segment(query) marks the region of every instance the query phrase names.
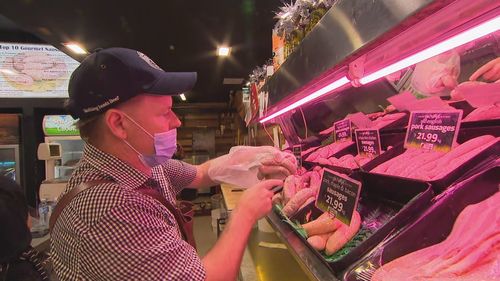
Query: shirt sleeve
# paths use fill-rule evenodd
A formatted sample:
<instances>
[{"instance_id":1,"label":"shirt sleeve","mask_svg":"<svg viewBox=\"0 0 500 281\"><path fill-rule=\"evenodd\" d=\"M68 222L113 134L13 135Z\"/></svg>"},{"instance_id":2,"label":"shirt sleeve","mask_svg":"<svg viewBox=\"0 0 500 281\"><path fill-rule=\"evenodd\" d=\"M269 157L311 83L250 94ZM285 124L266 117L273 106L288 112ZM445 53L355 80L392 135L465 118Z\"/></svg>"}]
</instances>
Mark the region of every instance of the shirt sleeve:
<instances>
[{"instance_id":1,"label":"shirt sleeve","mask_svg":"<svg viewBox=\"0 0 500 281\"><path fill-rule=\"evenodd\" d=\"M80 253L80 269L83 276L87 276L93 280L205 280L206 273L201 261L194 248L181 239L175 222L162 210L163 206L157 206L148 200L140 198L129 198L126 202L112 209L82 237Z\"/></svg>"},{"instance_id":2,"label":"shirt sleeve","mask_svg":"<svg viewBox=\"0 0 500 281\"><path fill-rule=\"evenodd\" d=\"M195 166L182 161L176 160L171 159L162 165L164 173L169 180L173 187L173 191L177 194L184 188L193 182L196 177L197 170Z\"/></svg>"}]
</instances>

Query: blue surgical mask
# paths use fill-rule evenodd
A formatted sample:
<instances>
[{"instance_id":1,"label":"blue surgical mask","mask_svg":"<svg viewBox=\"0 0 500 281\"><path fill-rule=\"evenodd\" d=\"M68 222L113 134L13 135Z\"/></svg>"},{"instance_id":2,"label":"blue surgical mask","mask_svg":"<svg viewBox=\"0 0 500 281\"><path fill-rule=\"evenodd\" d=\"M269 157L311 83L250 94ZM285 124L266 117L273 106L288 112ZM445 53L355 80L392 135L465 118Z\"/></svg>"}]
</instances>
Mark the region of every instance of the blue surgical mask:
<instances>
[{"instance_id":1,"label":"blue surgical mask","mask_svg":"<svg viewBox=\"0 0 500 281\"><path fill-rule=\"evenodd\" d=\"M149 136L153 139L154 145L155 153L151 155L145 155L139 152L131 145L125 140L124 141L127 145L137 153L139 158L146 166L153 167L162 164L171 159L176 151L177 147L176 145L177 131L176 129L172 129L168 131L152 135L133 119L127 115L124 115L129 119Z\"/></svg>"}]
</instances>

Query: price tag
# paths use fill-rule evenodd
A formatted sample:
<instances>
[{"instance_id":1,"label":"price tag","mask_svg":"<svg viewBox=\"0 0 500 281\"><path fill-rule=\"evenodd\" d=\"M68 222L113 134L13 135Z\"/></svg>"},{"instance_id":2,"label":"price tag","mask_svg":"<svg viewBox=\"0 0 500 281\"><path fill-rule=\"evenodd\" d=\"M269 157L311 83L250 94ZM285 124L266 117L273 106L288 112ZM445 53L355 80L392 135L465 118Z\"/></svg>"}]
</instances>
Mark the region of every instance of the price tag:
<instances>
[{"instance_id":1,"label":"price tag","mask_svg":"<svg viewBox=\"0 0 500 281\"><path fill-rule=\"evenodd\" d=\"M320 188L316 202L316 207L324 211L329 212L346 225L350 225L352 218L352 216L357 207L361 188L361 183L342 174L327 169L323 169L322 178Z\"/></svg>"},{"instance_id":2,"label":"price tag","mask_svg":"<svg viewBox=\"0 0 500 281\"><path fill-rule=\"evenodd\" d=\"M456 140L462 116L462 111L456 110L454 111L415 111L411 113L404 145L406 149L411 147L416 148L446 152L450 151L453 144Z\"/></svg>"},{"instance_id":3,"label":"price tag","mask_svg":"<svg viewBox=\"0 0 500 281\"><path fill-rule=\"evenodd\" d=\"M372 158L376 157L381 154L381 146L379 130L377 129L359 129L355 131L355 133L357 146L358 150L358 154Z\"/></svg>"},{"instance_id":4,"label":"price tag","mask_svg":"<svg viewBox=\"0 0 500 281\"><path fill-rule=\"evenodd\" d=\"M343 141L350 140L352 139L351 126L351 121L348 119L343 119L345 120L338 121L334 123L334 132L333 130L334 141L337 142Z\"/></svg>"},{"instance_id":5,"label":"price tag","mask_svg":"<svg viewBox=\"0 0 500 281\"><path fill-rule=\"evenodd\" d=\"M299 168L303 167L302 166L302 146L300 145L295 145L292 147L293 153L297 161L298 167Z\"/></svg>"}]
</instances>

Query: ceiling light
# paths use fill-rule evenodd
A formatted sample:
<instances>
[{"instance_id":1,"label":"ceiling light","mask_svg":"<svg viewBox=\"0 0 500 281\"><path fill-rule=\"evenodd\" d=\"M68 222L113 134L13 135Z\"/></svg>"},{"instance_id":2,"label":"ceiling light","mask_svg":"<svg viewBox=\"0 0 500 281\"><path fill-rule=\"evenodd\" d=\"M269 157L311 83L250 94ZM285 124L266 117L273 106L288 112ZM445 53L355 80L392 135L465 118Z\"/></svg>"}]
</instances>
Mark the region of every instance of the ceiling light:
<instances>
[{"instance_id":1,"label":"ceiling light","mask_svg":"<svg viewBox=\"0 0 500 281\"><path fill-rule=\"evenodd\" d=\"M182 101L186 101L187 100L185 94L184 93L180 95L180 97Z\"/></svg>"},{"instance_id":2,"label":"ceiling light","mask_svg":"<svg viewBox=\"0 0 500 281\"><path fill-rule=\"evenodd\" d=\"M343 76L343 77L316 91L302 99L294 103L264 118L259 121L260 123L264 123L270 120L302 105L319 97L329 93L336 89L337 89L345 85L350 83L350 81L347 77Z\"/></svg>"},{"instance_id":3,"label":"ceiling light","mask_svg":"<svg viewBox=\"0 0 500 281\"><path fill-rule=\"evenodd\" d=\"M220 46L222 47L218 47L218 56L229 56L231 49L231 48L224 46Z\"/></svg>"},{"instance_id":4,"label":"ceiling light","mask_svg":"<svg viewBox=\"0 0 500 281\"><path fill-rule=\"evenodd\" d=\"M64 43L62 44L73 52L73 53L81 55L89 53L82 47L82 46L76 43Z\"/></svg>"},{"instance_id":5,"label":"ceiling light","mask_svg":"<svg viewBox=\"0 0 500 281\"><path fill-rule=\"evenodd\" d=\"M476 26L454 36L428 48L388 66L383 68L360 79L360 84L366 84L405 68L433 57L482 37L500 30L500 16L499 16Z\"/></svg>"}]
</instances>

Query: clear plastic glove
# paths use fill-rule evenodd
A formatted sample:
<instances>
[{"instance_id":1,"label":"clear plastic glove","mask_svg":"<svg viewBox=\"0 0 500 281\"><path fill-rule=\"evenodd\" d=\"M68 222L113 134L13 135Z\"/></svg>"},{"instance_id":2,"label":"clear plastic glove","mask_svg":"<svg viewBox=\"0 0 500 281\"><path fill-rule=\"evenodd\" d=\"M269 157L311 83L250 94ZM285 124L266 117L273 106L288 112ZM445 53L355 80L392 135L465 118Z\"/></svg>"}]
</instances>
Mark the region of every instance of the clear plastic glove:
<instances>
[{"instance_id":1,"label":"clear plastic glove","mask_svg":"<svg viewBox=\"0 0 500 281\"><path fill-rule=\"evenodd\" d=\"M220 157L211 161L208 174L212 181L220 183L226 183L245 188L255 185L263 179L277 179L284 180L289 174L295 174L297 165L295 157L289 153L281 151L274 147L268 146L255 147L245 146L238 146L232 148L228 154Z\"/></svg>"},{"instance_id":2,"label":"clear plastic glove","mask_svg":"<svg viewBox=\"0 0 500 281\"><path fill-rule=\"evenodd\" d=\"M413 74L411 83L413 88L422 94L427 96L436 95L438 96L449 95L450 91L455 88L458 84L457 80L460 72L460 57L457 52L452 51L434 57L417 64Z\"/></svg>"}]
</instances>

